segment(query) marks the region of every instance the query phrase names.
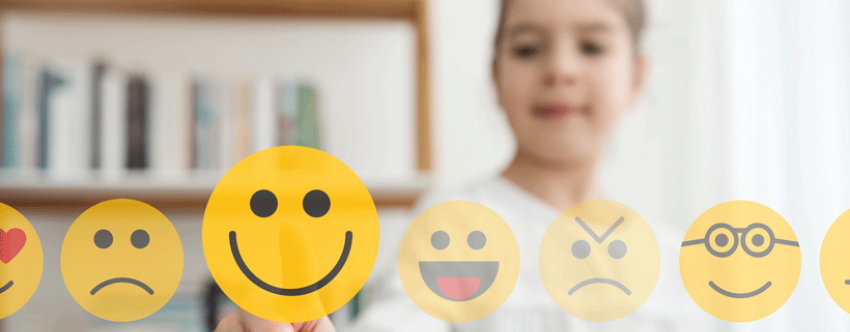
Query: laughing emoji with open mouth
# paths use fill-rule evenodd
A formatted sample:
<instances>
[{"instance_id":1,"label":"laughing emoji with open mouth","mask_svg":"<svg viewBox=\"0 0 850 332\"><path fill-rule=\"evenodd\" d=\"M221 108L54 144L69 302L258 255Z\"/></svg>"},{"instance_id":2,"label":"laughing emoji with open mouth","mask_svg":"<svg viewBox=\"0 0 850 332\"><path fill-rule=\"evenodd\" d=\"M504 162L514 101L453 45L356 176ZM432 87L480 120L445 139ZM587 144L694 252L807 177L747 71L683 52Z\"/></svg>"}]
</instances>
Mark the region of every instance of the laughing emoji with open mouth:
<instances>
[{"instance_id":1,"label":"laughing emoji with open mouth","mask_svg":"<svg viewBox=\"0 0 850 332\"><path fill-rule=\"evenodd\" d=\"M513 233L505 221L496 213L483 205L466 201L451 201L436 205L422 212L411 224L403 236L399 250L398 263L400 277L406 292L419 308L438 319L451 322L467 322L485 317L501 306L513 290L519 274L519 248Z\"/></svg>"}]
</instances>

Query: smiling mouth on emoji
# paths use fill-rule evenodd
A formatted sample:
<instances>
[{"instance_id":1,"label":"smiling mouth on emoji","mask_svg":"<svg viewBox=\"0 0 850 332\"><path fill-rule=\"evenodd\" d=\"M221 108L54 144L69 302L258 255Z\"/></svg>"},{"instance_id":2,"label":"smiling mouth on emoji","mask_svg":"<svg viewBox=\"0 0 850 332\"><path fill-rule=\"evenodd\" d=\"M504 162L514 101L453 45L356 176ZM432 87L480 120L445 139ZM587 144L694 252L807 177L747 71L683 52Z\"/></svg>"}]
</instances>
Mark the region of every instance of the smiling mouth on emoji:
<instances>
[{"instance_id":1,"label":"smiling mouth on emoji","mask_svg":"<svg viewBox=\"0 0 850 332\"><path fill-rule=\"evenodd\" d=\"M95 295L98 291L107 286L118 283L125 283L135 285L141 288L151 295L155 294L154 293L153 289L147 285L140 281L132 278L112 278L101 283L94 287L90 292L91 295Z\"/></svg>"},{"instance_id":2,"label":"smiling mouth on emoji","mask_svg":"<svg viewBox=\"0 0 850 332\"><path fill-rule=\"evenodd\" d=\"M256 276L248 267L244 261L239 251L235 231L231 231L229 235L231 251L236 263L245 276L258 287L271 293L279 295L292 296L305 295L317 291L332 281L342 269L345 264L350 253L353 235L352 231L347 231L345 235L345 243L342 252L338 261L331 271L318 281L306 287L292 289L273 286L265 282Z\"/></svg>"},{"instance_id":3,"label":"smiling mouth on emoji","mask_svg":"<svg viewBox=\"0 0 850 332\"><path fill-rule=\"evenodd\" d=\"M747 298L755 296L760 294L769 288L773 284L769 281L761 287L753 291L745 293L736 293L725 290L721 288L711 281L709 281L709 286L717 292L725 296L733 298Z\"/></svg>"},{"instance_id":4,"label":"smiling mouth on emoji","mask_svg":"<svg viewBox=\"0 0 850 332\"><path fill-rule=\"evenodd\" d=\"M442 298L453 301L465 301L473 299L487 291L494 281L498 272L499 262L419 262L420 271L424 281L430 290Z\"/></svg>"},{"instance_id":5,"label":"smiling mouth on emoji","mask_svg":"<svg viewBox=\"0 0 850 332\"><path fill-rule=\"evenodd\" d=\"M7 284L1 287L0 288L0 294L1 294L8 290L14 283L14 282L10 280Z\"/></svg>"}]
</instances>

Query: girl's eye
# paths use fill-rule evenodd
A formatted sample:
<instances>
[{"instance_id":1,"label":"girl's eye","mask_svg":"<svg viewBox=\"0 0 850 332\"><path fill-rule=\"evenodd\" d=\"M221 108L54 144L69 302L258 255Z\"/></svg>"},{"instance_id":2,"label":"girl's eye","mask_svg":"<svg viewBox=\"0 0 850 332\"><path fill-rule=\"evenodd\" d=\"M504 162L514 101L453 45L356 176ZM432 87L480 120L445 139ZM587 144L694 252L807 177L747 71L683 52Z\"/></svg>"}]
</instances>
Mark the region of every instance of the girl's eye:
<instances>
[{"instance_id":1,"label":"girl's eye","mask_svg":"<svg viewBox=\"0 0 850 332\"><path fill-rule=\"evenodd\" d=\"M535 56L540 53L540 47L535 45L525 45L523 46L519 46L514 48L514 53L517 57L524 58L530 58Z\"/></svg>"},{"instance_id":2,"label":"girl's eye","mask_svg":"<svg viewBox=\"0 0 850 332\"><path fill-rule=\"evenodd\" d=\"M586 41L581 43L581 49L582 53L588 55L593 56L598 55L603 53L604 49L600 44L594 42L590 42Z\"/></svg>"}]
</instances>

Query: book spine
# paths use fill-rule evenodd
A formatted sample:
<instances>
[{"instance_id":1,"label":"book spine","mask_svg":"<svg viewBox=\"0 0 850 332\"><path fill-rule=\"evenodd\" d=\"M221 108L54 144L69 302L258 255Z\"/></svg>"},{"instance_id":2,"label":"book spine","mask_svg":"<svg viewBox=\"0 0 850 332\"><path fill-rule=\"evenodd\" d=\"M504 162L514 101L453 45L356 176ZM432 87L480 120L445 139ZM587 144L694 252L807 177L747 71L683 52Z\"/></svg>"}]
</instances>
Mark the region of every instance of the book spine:
<instances>
[{"instance_id":1,"label":"book spine","mask_svg":"<svg viewBox=\"0 0 850 332\"><path fill-rule=\"evenodd\" d=\"M220 117L217 125L221 134L216 138L219 145L220 155L218 169L222 171L226 171L232 167L235 163L236 155L235 151L236 141L236 129L234 125L236 116L235 93L234 85L229 81L223 81L220 86L219 113Z\"/></svg>"},{"instance_id":2,"label":"book spine","mask_svg":"<svg viewBox=\"0 0 850 332\"><path fill-rule=\"evenodd\" d=\"M38 60L31 56L26 56L22 64L22 77L20 97L20 115L21 159L21 170L29 175L34 175L37 165L38 145L38 115L39 67L37 64Z\"/></svg>"},{"instance_id":3,"label":"book spine","mask_svg":"<svg viewBox=\"0 0 850 332\"><path fill-rule=\"evenodd\" d=\"M97 61L94 65L93 75L91 85L91 118L90 131L91 155L90 166L92 170L99 170L102 164L101 149L102 126L103 100L103 81L107 68L106 62L101 61Z\"/></svg>"},{"instance_id":4,"label":"book spine","mask_svg":"<svg viewBox=\"0 0 850 332\"><path fill-rule=\"evenodd\" d=\"M301 83L298 87L298 138L296 144L302 146L320 149L319 127L318 120L316 95L315 91L311 86Z\"/></svg>"},{"instance_id":5,"label":"book spine","mask_svg":"<svg viewBox=\"0 0 850 332\"><path fill-rule=\"evenodd\" d=\"M126 165L129 170L142 170L147 168L147 145L148 97L148 84L144 77L138 75L134 75L129 79L127 90L127 146L128 156Z\"/></svg>"},{"instance_id":6,"label":"book spine","mask_svg":"<svg viewBox=\"0 0 850 332\"><path fill-rule=\"evenodd\" d=\"M6 146L7 139L5 138L7 131L5 127L9 127L9 121L4 113L7 113L6 101L8 97L7 88L7 84L6 82L8 73L5 69L8 65L8 56L4 54L0 54L0 68L3 68L2 73L2 79L0 79L0 91L3 91L0 95L0 103L2 103L2 107L0 107L0 172L5 166L6 160L5 155L8 149ZM0 173L0 177L4 174Z\"/></svg>"},{"instance_id":7,"label":"book spine","mask_svg":"<svg viewBox=\"0 0 850 332\"><path fill-rule=\"evenodd\" d=\"M188 92L180 75L175 72L159 72L154 75L151 87L151 108L150 112L152 126L149 132L151 133L150 144L151 170L158 176L171 178L184 175L189 166L183 160L190 151L186 148L187 144L186 114L184 96Z\"/></svg>"},{"instance_id":8,"label":"book spine","mask_svg":"<svg viewBox=\"0 0 850 332\"><path fill-rule=\"evenodd\" d=\"M126 142L127 114L127 79L123 72L114 67L109 67L102 82L102 92L103 118L101 130L103 137L100 148L102 152L102 174L105 179L114 181L122 179L125 175L126 169L124 164L127 158Z\"/></svg>"},{"instance_id":9,"label":"book spine","mask_svg":"<svg viewBox=\"0 0 850 332\"><path fill-rule=\"evenodd\" d=\"M65 80L60 77L54 75L46 65L41 69L40 80L40 89L38 97L38 151L38 159L37 166L42 171L46 171L50 163L49 156L51 136L51 112L50 107L52 95L56 89L64 84Z\"/></svg>"},{"instance_id":10,"label":"book spine","mask_svg":"<svg viewBox=\"0 0 850 332\"><path fill-rule=\"evenodd\" d=\"M81 179L90 171L91 155L91 94L93 66L87 61L80 59L72 59L62 63L63 72L67 72L68 83L63 95L67 97L68 104L61 115L62 119L56 118L55 127L60 128L61 135L57 135L57 143L53 148L63 150L58 153L59 157L56 166L60 169L55 173L64 178Z\"/></svg>"},{"instance_id":11,"label":"book spine","mask_svg":"<svg viewBox=\"0 0 850 332\"><path fill-rule=\"evenodd\" d=\"M251 136L251 108L252 110L251 95L252 91L250 81L244 80L238 84L236 94L236 118L234 123L236 132L236 154L237 162L251 154L252 145Z\"/></svg>"},{"instance_id":12,"label":"book spine","mask_svg":"<svg viewBox=\"0 0 850 332\"><path fill-rule=\"evenodd\" d=\"M19 59L14 56L5 56L2 63L2 110L0 110L0 133L0 147L2 147L2 152L0 152L0 166L7 169L14 168L19 166L19 161L20 146L18 141L19 135L18 136L19 123L18 116L20 111L18 102L20 97L20 72Z\"/></svg>"},{"instance_id":13,"label":"book spine","mask_svg":"<svg viewBox=\"0 0 850 332\"><path fill-rule=\"evenodd\" d=\"M274 84L270 77L262 77L257 79L253 95L253 124L255 125L253 129L253 146L254 152L266 149L275 146L275 137L274 104L273 100L274 90Z\"/></svg>"},{"instance_id":14,"label":"book spine","mask_svg":"<svg viewBox=\"0 0 850 332\"><path fill-rule=\"evenodd\" d=\"M200 84L198 80L194 79L191 84L190 91L190 100L189 104L190 108L189 125L189 146L191 150L191 156L189 165L191 169L198 169L200 162L200 154L198 134L198 121L200 109L199 107L200 89Z\"/></svg>"}]
</instances>

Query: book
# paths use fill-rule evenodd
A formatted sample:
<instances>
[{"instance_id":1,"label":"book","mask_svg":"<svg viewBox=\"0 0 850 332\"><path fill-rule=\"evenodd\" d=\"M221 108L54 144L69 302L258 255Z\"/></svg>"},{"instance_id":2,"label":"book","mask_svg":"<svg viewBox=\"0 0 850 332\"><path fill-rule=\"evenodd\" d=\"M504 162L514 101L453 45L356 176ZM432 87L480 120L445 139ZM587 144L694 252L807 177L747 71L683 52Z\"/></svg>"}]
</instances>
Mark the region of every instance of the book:
<instances>
[{"instance_id":1,"label":"book","mask_svg":"<svg viewBox=\"0 0 850 332\"><path fill-rule=\"evenodd\" d=\"M103 82L107 69L107 65L103 60L99 60L94 63L91 84L91 118L90 131L91 155L90 166L92 170L99 170L102 164L101 149L103 102Z\"/></svg>"},{"instance_id":2,"label":"book","mask_svg":"<svg viewBox=\"0 0 850 332\"><path fill-rule=\"evenodd\" d=\"M220 89L211 79L205 78L199 78L195 80L193 88L194 107L193 112L194 135L193 140L193 160L192 167L197 170L217 170L220 160L220 130L219 125L221 108Z\"/></svg>"},{"instance_id":3,"label":"book","mask_svg":"<svg viewBox=\"0 0 850 332\"><path fill-rule=\"evenodd\" d=\"M51 118L53 119L49 153L51 162L49 175L57 179L81 179L90 171L91 149L90 137L91 119L91 96L92 67L90 62L80 58L59 58L50 60L51 69L65 79L65 84L51 96Z\"/></svg>"},{"instance_id":4,"label":"book","mask_svg":"<svg viewBox=\"0 0 850 332\"><path fill-rule=\"evenodd\" d=\"M237 162L235 150L236 130L234 125L236 108L235 105L235 85L229 81L224 81L219 84L217 104L219 119L218 124L219 134L217 138L219 146L219 152L218 168L222 173L231 168Z\"/></svg>"},{"instance_id":5,"label":"book","mask_svg":"<svg viewBox=\"0 0 850 332\"><path fill-rule=\"evenodd\" d=\"M192 151L189 147L189 119L191 110L188 106L189 90L189 83L180 72L159 70L151 73L151 100L150 119L151 127L148 132L150 136L148 153L151 159L150 169L155 176L162 178L177 178L185 176L189 169L189 155Z\"/></svg>"},{"instance_id":6,"label":"book","mask_svg":"<svg viewBox=\"0 0 850 332\"><path fill-rule=\"evenodd\" d=\"M250 81L246 80L240 80L236 87L235 98L235 117L233 125L235 126L235 151L237 162L250 155L252 148L252 110L253 106L252 101L252 86Z\"/></svg>"},{"instance_id":7,"label":"book","mask_svg":"<svg viewBox=\"0 0 850 332\"><path fill-rule=\"evenodd\" d=\"M275 110L275 121L276 125L275 129L277 134L276 145L280 146L296 144L298 130L298 115L297 84L286 80L279 80L275 86L274 106Z\"/></svg>"},{"instance_id":8,"label":"book","mask_svg":"<svg viewBox=\"0 0 850 332\"><path fill-rule=\"evenodd\" d=\"M298 120L297 131L295 145L297 145L319 149L321 148L319 135L318 108L316 97L316 93L312 86L305 84L299 84L297 88L298 111L297 122Z\"/></svg>"},{"instance_id":9,"label":"book","mask_svg":"<svg viewBox=\"0 0 850 332\"><path fill-rule=\"evenodd\" d=\"M39 75L40 64L41 60L30 54L23 55L21 66L21 88L19 91L20 97L19 120L18 125L20 137L20 164L22 177L30 177L35 176L38 159L38 139L39 135L38 131L39 125L38 117Z\"/></svg>"},{"instance_id":10,"label":"book","mask_svg":"<svg viewBox=\"0 0 850 332\"><path fill-rule=\"evenodd\" d=\"M2 58L2 72L3 76L2 85L2 110L0 110L0 150L0 167L8 169L4 172L8 175L9 169L20 167L20 145L19 124L21 88L22 80L21 73L20 56L16 55L8 55Z\"/></svg>"},{"instance_id":11,"label":"book","mask_svg":"<svg viewBox=\"0 0 850 332\"><path fill-rule=\"evenodd\" d=\"M65 84L65 79L52 73L49 67L45 65L41 70L40 75L38 98L38 111L37 166L41 171L46 171L50 163L49 156L49 151L51 139L51 127L52 121L50 107L55 91Z\"/></svg>"},{"instance_id":12,"label":"book","mask_svg":"<svg viewBox=\"0 0 850 332\"><path fill-rule=\"evenodd\" d=\"M114 66L109 66L105 72L101 84L103 113L102 114L101 131L103 138L100 145L101 155L101 174L104 180L111 181L117 181L123 179L126 175L125 163L128 158L127 144L128 136L126 132L128 125L126 108L127 104L128 78L122 70Z\"/></svg>"},{"instance_id":13,"label":"book","mask_svg":"<svg viewBox=\"0 0 850 332\"><path fill-rule=\"evenodd\" d=\"M256 79L253 92L253 116L252 121L254 125L252 129L253 133L253 152L264 150L275 146L274 97L274 82L272 78L268 76L263 76Z\"/></svg>"},{"instance_id":14,"label":"book","mask_svg":"<svg viewBox=\"0 0 850 332\"><path fill-rule=\"evenodd\" d=\"M128 152L126 167L131 170L145 170L148 166L148 158L147 154L148 144L148 119L149 87L146 78L138 73L130 76L127 86L127 144L126 148Z\"/></svg>"}]
</instances>

